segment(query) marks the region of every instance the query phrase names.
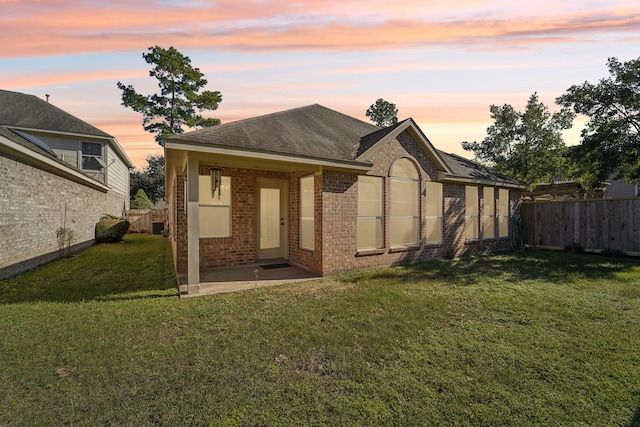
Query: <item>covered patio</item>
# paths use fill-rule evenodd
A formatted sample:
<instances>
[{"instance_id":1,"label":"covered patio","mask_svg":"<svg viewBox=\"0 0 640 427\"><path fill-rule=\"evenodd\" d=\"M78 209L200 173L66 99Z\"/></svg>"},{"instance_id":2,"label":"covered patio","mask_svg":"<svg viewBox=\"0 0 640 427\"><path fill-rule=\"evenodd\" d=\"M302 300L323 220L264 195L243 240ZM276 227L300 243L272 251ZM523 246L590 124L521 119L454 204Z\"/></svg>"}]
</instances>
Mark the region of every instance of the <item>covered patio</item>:
<instances>
[{"instance_id":1,"label":"covered patio","mask_svg":"<svg viewBox=\"0 0 640 427\"><path fill-rule=\"evenodd\" d=\"M182 299L194 296L210 295L284 284L321 279L319 275L312 273L300 267L292 265L284 259L275 259L248 265L200 269L200 284L198 293L188 292L187 279L185 275L178 275L180 296Z\"/></svg>"}]
</instances>

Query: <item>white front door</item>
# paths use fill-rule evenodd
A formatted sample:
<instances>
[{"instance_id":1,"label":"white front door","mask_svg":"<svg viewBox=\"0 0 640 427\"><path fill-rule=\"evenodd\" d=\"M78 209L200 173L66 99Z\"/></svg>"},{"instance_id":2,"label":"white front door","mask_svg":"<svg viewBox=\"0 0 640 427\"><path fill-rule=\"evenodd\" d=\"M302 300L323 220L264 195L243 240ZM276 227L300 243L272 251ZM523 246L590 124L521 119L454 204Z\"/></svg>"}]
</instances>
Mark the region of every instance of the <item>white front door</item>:
<instances>
[{"instance_id":1,"label":"white front door","mask_svg":"<svg viewBox=\"0 0 640 427\"><path fill-rule=\"evenodd\" d=\"M267 179L257 178L257 237L256 242L257 246L256 251L257 259L287 258L286 254L287 242L287 190L288 188L287 181L274 179Z\"/></svg>"}]
</instances>

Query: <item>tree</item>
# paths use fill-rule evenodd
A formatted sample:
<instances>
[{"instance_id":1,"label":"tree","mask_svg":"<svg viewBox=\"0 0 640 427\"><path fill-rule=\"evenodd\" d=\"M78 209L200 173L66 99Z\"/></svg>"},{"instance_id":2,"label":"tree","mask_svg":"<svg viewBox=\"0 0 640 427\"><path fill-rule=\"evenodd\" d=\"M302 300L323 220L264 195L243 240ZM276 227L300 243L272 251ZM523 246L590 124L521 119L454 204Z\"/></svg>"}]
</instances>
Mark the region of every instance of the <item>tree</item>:
<instances>
[{"instance_id":1,"label":"tree","mask_svg":"<svg viewBox=\"0 0 640 427\"><path fill-rule=\"evenodd\" d=\"M130 180L130 195L137 195L138 191L142 189L153 204L164 199L165 195L165 189L164 185L165 181L164 173L165 169L165 164L163 155L159 154L157 155L149 154L145 157L146 165L140 170L135 170L131 173Z\"/></svg>"},{"instance_id":2,"label":"tree","mask_svg":"<svg viewBox=\"0 0 640 427\"><path fill-rule=\"evenodd\" d=\"M145 130L156 135L155 139L158 144L164 145L164 138L170 135L183 133L183 126L194 128L206 127L220 124L220 120L215 118L203 118L198 111L216 110L222 99L221 93L217 91L206 91L198 92L206 86L208 82L198 68L193 68L189 57L183 55L173 47L166 49L156 46L149 48L149 53L144 53L143 57L147 63L155 65L148 74L157 79L161 94L145 95L137 93L132 85L126 86L122 82L117 82L117 86L122 92L122 105L142 114L143 118L143 126Z\"/></svg>"},{"instance_id":3,"label":"tree","mask_svg":"<svg viewBox=\"0 0 640 427\"><path fill-rule=\"evenodd\" d=\"M589 121L581 134L581 144L572 148L571 157L576 173L587 188L594 188L612 176L632 182L640 182L640 58L626 62L621 62L615 57L608 59L609 78L601 79L596 85L585 81L582 85L572 85L565 94L556 99L557 104L572 108L575 112L589 117Z\"/></svg>"},{"instance_id":4,"label":"tree","mask_svg":"<svg viewBox=\"0 0 640 427\"><path fill-rule=\"evenodd\" d=\"M137 209L146 210L153 209L153 204L143 189L138 189L133 200L131 202L131 209Z\"/></svg>"},{"instance_id":5,"label":"tree","mask_svg":"<svg viewBox=\"0 0 640 427\"><path fill-rule=\"evenodd\" d=\"M382 127L386 127L397 123L397 118L398 110L395 104L389 102L380 97L376 102L369 107L366 112L367 117L378 126Z\"/></svg>"},{"instance_id":6,"label":"tree","mask_svg":"<svg viewBox=\"0 0 640 427\"><path fill-rule=\"evenodd\" d=\"M495 120L494 124L487 128L487 135L482 142L462 142L462 147L468 151L473 151L480 162L499 172L521 181L531 188L541 181L551 182L553 178L563 172L564 154L566 148L562 136L562 131L571 128L574 115L569 109L565 108L558 112L551 114L546 106L539 100L536 92L529 99L524 112L517 112L509 103L502 106L490 105L491 118Z\"/></svg>"}]
</instances>

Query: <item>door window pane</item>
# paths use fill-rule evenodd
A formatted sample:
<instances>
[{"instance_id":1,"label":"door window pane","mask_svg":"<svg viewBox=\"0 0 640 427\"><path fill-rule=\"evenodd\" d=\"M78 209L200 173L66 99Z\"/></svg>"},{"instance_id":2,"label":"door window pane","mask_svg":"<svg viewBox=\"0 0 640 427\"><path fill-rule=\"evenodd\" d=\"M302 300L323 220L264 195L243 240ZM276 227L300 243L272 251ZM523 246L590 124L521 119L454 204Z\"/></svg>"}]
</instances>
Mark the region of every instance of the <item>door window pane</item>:
<instances>
[{"instance_id":1,"label":"door window pane","mask_svg":"<svg viewBox=\"0 0 640 427\"><path fill-rule=\"evenodd\" d=\"M259 248L263 249L280 248L280 190L276 188L260 188L260 231Z\"/></svg>"}]
</instances>

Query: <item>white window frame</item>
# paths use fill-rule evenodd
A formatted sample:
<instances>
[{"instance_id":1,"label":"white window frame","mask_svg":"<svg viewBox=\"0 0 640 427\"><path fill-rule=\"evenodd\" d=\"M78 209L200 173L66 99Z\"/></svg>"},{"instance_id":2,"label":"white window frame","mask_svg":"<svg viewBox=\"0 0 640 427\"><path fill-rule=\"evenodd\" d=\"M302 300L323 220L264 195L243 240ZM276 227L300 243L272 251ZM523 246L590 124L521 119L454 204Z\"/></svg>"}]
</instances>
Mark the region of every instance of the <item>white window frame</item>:
<instances>
[{"instance_id":1,"label":"white window frame","mask_svg":"<svg viewBox=\"0 0 640 427\"><path fill-rule=\"evenodd\" d=\"M103 144L98 142L82 141L80 149L81 151L81 169L83 170L99 172L104 168L103 153L104 148ZM92 146L98 146L100 149L100 155L85 153L85 144ZM97 168L85 168L85 159L95 159L98 166Z\"/></svg>"},{"instance_id":2,"label":"white window frame","mask_svg":"<svg viewBox=\"0 0 640 427\"><path fill-rule=\"evenodd\" d=\"M213 194L210 175L198 175L199 183L199 222L200 238L227 238L232 237L232 176L221 176L221 189ZM216 232L210 231L209 221L217 217L226 222L226 226L224 232ZM185 207L189 200L185 199Z\"/></svg>"}]
</instances>

